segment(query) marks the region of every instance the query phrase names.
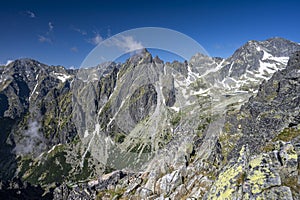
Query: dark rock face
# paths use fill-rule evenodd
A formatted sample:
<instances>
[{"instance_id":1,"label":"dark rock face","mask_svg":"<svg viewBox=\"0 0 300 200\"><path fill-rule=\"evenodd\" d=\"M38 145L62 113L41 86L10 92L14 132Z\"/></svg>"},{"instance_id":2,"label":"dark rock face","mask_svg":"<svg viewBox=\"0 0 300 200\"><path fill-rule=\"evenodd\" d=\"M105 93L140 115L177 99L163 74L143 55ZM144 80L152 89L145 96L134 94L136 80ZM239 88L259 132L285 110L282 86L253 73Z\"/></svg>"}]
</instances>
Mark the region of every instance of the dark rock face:
<instances>
[{"instance_id":1,"label":"dark rock face","mask_svg":"<svg viewBox=\"0 0 300 200\"><path fill-rule=\"evenodd\" d=\"M53 191L46 193L48 194L43 194L46 192L39 186L34 186L29 183L24 183L20 180L15 178L14 179L10 181L0 182L0 198L2 199L6 199L10 200L15 199L34 200L40 200L38 199L48 200L53 199L52 192Z\"/></svg>"},{"instance_id":2,"label":"dark rock face","mask_svg":"<svg viewBox=\"0 0 300 200\"><path fill-rule=\"evenodd\" d=\"M242 106L239 112L232 116L229 115L226 123L233 127L228 131L233 134L239 132L242 134L239 138L235 149L231 152L229 157L233 157L236 156L241 146L247 143L251 152L257 152L261 151L260 147L264 146L269 141L277 136L283 128L290 126L292 127L300 123L299 119L300 99L299 95L300 91L300 71L299 52L296 52L290 59L287 68L274 74L272 78L269 81L262 84L256 96L250 99L249 102Z\"/></svg>"},{"instance_id":3,"label":"dark rock face","mask_svg":"<svg viewBox=\"0 0 300 200\"><path fill-rule=\"evenodd\" d=\"M166 63L167 66L169 66L175 70L179 72L185 76L187 76L188 72L187 66L187 62L182 63L177 61L175 61L171 63Z\"/></svg>"},{"instance_id":4,"label":"dark rock face","mask_svg":"<svg viewBox=\"0 0 300 200\"><path fill-rule=\"evenodd\" d=\"M166 106L172 107L175 104L176 100L175 88L174 87L172 88L171 89L167 87L163 87L163 90L162 90L165 100Z\"/></svg>"},{"instance_id":5,"label":"dark rock face","mask_svg":"<svg viewBox=\"0 0 300 200\"><path fill-rule=\"evenodd\" d=\"M150 113L154 112L157 102L157 93L154 86L151 84L147 85L144 85L139 88L131 95L130 99L130 103L129 107L130 115L136 123L138 123L146 118Z\"/></svg>"},{"instance_id":6,"label":"dark rock face","mask_svg":"<svg viewBox=\"0 0 300 200\"><path fill-rule=\"evenodd\" d=\"M257 70L259 66L259 61L264 55L264 51L270 52L276 57L288 57L295 51L300 50L299 45L290 41L286 40L282 38L272 38L265 41L260 42L256 41L249 41L243 46L237 50L235 52L229 59L230 63L234 61L234 63L231 70L230 77L238 77L245 73L247 69L250 71Z\"/></svg>"}]
</instances>

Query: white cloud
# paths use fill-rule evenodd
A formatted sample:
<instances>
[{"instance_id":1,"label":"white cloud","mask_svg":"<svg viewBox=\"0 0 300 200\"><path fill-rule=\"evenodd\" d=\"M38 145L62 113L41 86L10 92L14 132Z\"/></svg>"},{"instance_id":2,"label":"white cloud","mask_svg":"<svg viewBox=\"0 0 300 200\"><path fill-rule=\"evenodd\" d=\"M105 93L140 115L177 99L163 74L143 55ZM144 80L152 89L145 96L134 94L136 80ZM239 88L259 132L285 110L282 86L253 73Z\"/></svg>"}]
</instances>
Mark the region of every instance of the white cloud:
<instances>
[{"instance_id":1,"label":"white cloud","mask_svg":"<svg viewBox=\"0 0 300 200\"><path fill-rule=\"evenodd\" d=\"M27 10L26 12L27 16L31 18L35 18L36 17L35 13L34 13L31 11Z\"/></svg>"},{"instance_id":2,"label":"white cloud","mask_svg":"<svg viewBox=\"0 0 300 200\"><path fill-rule=\"evenodd\" d=\"M45 140L41 132L39 131L41 127L41 124L36 121L30 121L28 125L28 130L24 131L22 136L23 136L16 144L16 146L14 150L15 153L24 155L29 154L35 154L40 152L46 149L45 142Z\"/></svg>"},{"instance_id":3,"label":"white cloud","mask_svg":"<svg viewBox=\"0 0 300 200\"><path fill-rule=\"evenodd\" d=\"M49 22L48 24L49 30L49 32L52 32L54 28L53 24L51 23L53 22Z\"/></svg>"},{"instance_id":4,"label":"white cloud","mask_svg":"<svg viewBox=\"0 0 300 200\"><path fill-rule=\"evenodd\" d=\"M52 43L51 39L48 37L46 37L42 35L38 35L38 38L39 42L44 43L44 42L51 43Z\"/></svg>"},{"instance_id":5,"label":"white cloud","mask_svg":"<svg viewBox=\"0 0 300 200\"><path fill-rule=\"evenodd\" d=\"M88 42L92 44L97 45L101 42L103 41L103 40L102 36L98 33L96 33L94 37L88 40Z\"/></svg>"},{"instance_id":6,"label":"white cloud","mask_svg":"<svg viewBox=\"0 0 300 200\"><path fill-rule=\"evenodd\" d=\"M73 52L78 52L78 48L75 46L69 49Z\"/></svg>"},{"instance_id":7,"label":"white cloud","mask_svg":"<svg viewBox=\"0 0 300 200\"><path fill-rule=\"evenodd\" d=\"M77 28L73 27L72 29L77 32L81 34L82 35L87 35L87 32L84 30Z\"/></svg>"},{"instance_id":8,"label":"white cloud","mask_svg":"<svg viewBox=\"0 0 300 200\"><path fill-rule=\"evenodd\" d=\"M131 36L124 36L122 35L117 38L113 38L112 43L112 45L114 45L118 47L122 50L126 52L129 52L142 49L144 48L141 42L137 41Z\"/></svg>"},{"instance_id":9,"label":"white cloud","mask_svg":"<svg viewBox=\"0 0 300 200\"><path fill-rule=\"evenodd\" d=\"M52 43L52 39L51 38L54 27L53 23L52 22L48 22L48 30L45 34L41 35L38 35L38 41L42 43L48 42L46 43Z\"/></svg>"}]
</instances>

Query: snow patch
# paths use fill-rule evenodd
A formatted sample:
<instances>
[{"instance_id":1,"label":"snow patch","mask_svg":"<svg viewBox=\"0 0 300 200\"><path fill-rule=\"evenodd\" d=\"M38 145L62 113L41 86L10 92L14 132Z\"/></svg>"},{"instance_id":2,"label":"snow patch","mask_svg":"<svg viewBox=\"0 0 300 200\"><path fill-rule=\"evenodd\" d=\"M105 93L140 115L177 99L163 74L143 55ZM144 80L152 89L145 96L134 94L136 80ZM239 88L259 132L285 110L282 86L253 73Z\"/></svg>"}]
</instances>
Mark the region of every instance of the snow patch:
<instances>
[{"instance_id":1,"label":"snow patch","mask_svg":"<svg viewBox=\"0 0 300 200\"><path fill-rule=\"evenodd\" d=\"M264 52L262 60L264 61L265 60L272 60L278 62L279 62L286 65L288 63L289 57L276 57L265 51L262 52Z\"/></svg>"},{"instance_id":2,"label":"snow patch","mask_svg":"<svg viewBox=\"0 0 300 200\"><path fill-rule=\"evenodd\" d=\"M188 72L187 83L189 84L193 82L200 77L199 74L196 73L191 70L191 66L189 64L188 67Z\"/></svg>"},{"instance_id":3,"label":"snow patch","mask_svg":"<svg viewBox=\"0 0 300 200\"><path fill-rule=\"evenodd\" d=\"M96 124L95 126L95 130L93 131L92 136L89 142L85 152L84 153L82 157L82 162L81 160L80 166L83 167L84 161L85 158L87 153L90 149L91 143L93 141L96 134L99 135L100 135L100 124ZM87 130L85 133L86 136L86 132L88 132Z\"/></svg>"},{"instance_id":4,"label":"snow patch","mask_svg":"<svg viewBox=\"0 0 300 200\"><path fill-rule=\"evenodd\" d=\"M264 50L263 51L263 56L262 60L266 60L272 58L273 56L269 53Z\"/></svg>"},{"instance_id":5,"label":"snow patch","mask_svg":"<svg viewBox=\"0 0 300 200\"><path fill-rule=\"evenodd\" d=\"M272 57L272 60L279 62L285 65L287 65L289 58L290 57Z\"/></svg>"},{"instance_id":6,"label":"snow patch","mask_svg":"<svg viewBox=\"0 0 300 200\"><path fill-rule=\"evenodd\" d=\"M209 92L210 89L205 89L204 91L201 87L198 91L192 91L191 94L194 95L201 95Z\"/></svg>"},{"instance_id":7,"label":"snow patch","mask_svg":"<svg viewBox=\"0 0 300 200\"><path fill-rule=\"evenodd\" d=\"M84 138L88 137L89 135L89 134L88 130L85 130L84 134Z\"/></svg>"},{"instance_id":8,"label":"snow patch","mask_svg":"<svg viewBox=\"0 0 300 200\"><path fill-rule=\"evenodd\" d=\"M213 73L217 72L221 69L222 69L223 66L222 66L225 60L226 59L222 59L222 61L214 68L210 69L206 71L204 71L206 72L199 77L203 77L211 73Z\"/></svg>"},{"instance_id":9,"label":"snow patch","mask_svg":"<svg viewBox=\"0 0 300 200\"><path fill-rule=\"evenodd\" d=\"M49 150L48 150L47 154L51 153L56 147L62 145L60 144L56 145L55 145Z\"/></svg>"},{"instance_id":10,"label":"snow patch","mask_svg":"<svg viewBox=\"0 0 300 200\"><path fill-rule=\"evenodd\" d=\"M64 83L65 81L73 77L70 75L68 75L60 73L54 73L54 74L56 77L58 79Z\"/></svg>"},{"instance_id":11,"label":"snow patch","mask_svg":"<svg viewBox=\"0 0 300 200\"><path fill-rule=\"evenodd\" d=\"M230 66L228 74L229 77L232 72L232 68L234 64L234 61L233 61Z\"/></svg>"},{"instance_id":12,"label":"snow patch","mask_svg":"<svg viewBox=\"0 0 300 200\"><path fill-rule=\"evenodd\" d=\"M272 74L276 72L278 70L276 66L276 64L272 63L267 63L260 61L259 60L260 64L260 68L258 70L258 74L254 75L257 77L265 79L269 79L265 76L264 75L268 74Z\"/></svg>"},{"instance_id":13,"label":"snow patch","mask_svg":"<svg viewBox=\"0 0 300 200\"><path fill-rule=\"evenodd\" d=\"M171 107L170 108L177 112L181 111L180 110L180 108L175 106Z\"/></svg>"},{"instance_id":14,"label":"snow patch","mask_svg":"<svg viewBox=\"0 0 300 200\"><path fill-rule=\"evenodd\" d=\"M11 63L15 61L13 60L7 60L6 64L4 65L7 66Z\"/></svg>"},{"instance_id":15,"label":"snow patch","mask_svg":"<svg viewBox=\"0 0 300 200\"><path fill-rule=\"evenodd\" d=\"M38 92L35 92L37 88L38 84L39 86L38 78L39 74L38 73L35 79L37 80L37 82L32 92L29 97L29 101L30 101L33 94L36 93L38 94Z\"/></svg>"}]
</instances>

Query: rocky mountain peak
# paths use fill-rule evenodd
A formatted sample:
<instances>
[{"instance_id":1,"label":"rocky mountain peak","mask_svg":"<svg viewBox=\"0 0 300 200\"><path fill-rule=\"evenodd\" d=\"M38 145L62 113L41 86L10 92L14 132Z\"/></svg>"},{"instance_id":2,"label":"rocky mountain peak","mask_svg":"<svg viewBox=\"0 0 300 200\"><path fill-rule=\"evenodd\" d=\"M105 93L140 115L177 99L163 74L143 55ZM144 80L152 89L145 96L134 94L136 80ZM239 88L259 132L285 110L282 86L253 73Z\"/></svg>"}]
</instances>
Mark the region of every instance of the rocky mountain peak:
<instances>
[{"instance_id":1,"label":"rocky mountain peak","mask_svg":"<svg viewBox=\"0 0 300 200\"><path fill-rule=\"evenodd\" d=\"M131 56L128 60L128 62L135 63L143 62L144 63L151 63L153 58L152 57L151 53L145 48L138 50L134 52L133 56Z\"/></svg>"}]
</instances>

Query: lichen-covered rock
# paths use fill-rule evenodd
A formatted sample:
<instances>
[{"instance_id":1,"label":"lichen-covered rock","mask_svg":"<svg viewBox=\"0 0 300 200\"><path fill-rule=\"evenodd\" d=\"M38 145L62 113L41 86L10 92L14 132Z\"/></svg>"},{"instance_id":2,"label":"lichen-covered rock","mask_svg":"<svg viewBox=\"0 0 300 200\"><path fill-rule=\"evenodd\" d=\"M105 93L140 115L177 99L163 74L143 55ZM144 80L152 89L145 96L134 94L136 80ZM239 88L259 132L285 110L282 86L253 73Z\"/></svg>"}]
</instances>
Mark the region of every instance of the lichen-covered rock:
<instances>
[{"instance_id":1,"label":"lichen-covered rock","mask_svg":"<svg viewBox=\"0 0 300 200\"><path fill-rule=\"evenodd\" d=\"M207 199L293 199L293 195L298 195L297 192L291 192L298 189L296 188L300 186L291 185L291 183L297 185L297 168L298 164L297 159L298 158L293 146L290 143L278 142L274 145L279 147L279 151L276 150L252 156L248 155L247 147L243 147L240 153L240 157L237 161L228 163L219 175L207 195ZM277 162L283 163L279 166L278 166ZM274 158L274 153L279 156Z\"/></svg>"},{"instance_id":2,"label":"lichen-covered rock","mask_svg":"<svg viewBox=\"0 0 300 200\"><path fill-rule=\"evenodd\" d=\"M272 162L268 154L263 154L250 158L248 165L248 170L245 172L246 174L243 185L243 191L248 194L247 196L251 198L255 198L261 195L262 192L269 188L276 186L280 186L281 184L281 180L278 172L275 171L271 166Z\"/></svg>"},{"instance_id":3,"label":"lichen-covered rock","mask_svg":"<svg viewBox=\"0 0 300 200\"><path fill-rule=\"evenodd\" d=\"M292 192L291 191L289 187L283 186L279 186L281 187L273 187L268 190L263 191L259 198L256 199L280 199L289 200L293 200Z\"/></svg>"},{"instance_id":4,"label":"lichen-covered rock","mask_svg":"<svg viewBox=\"0 0 300 200\"><path fill-rule=\"evenodd\" d=\"M228 164L218 176L218 177L212 186L208 194L207 199L240 199L241 195L240 190L242 189L242 185L245 177L245 173L247 166L247 156L248 158L247 151L248 151L247 147L243 147L240 152L240 156L237 162L233 162Z\"/></svg>"}]
</instances>

